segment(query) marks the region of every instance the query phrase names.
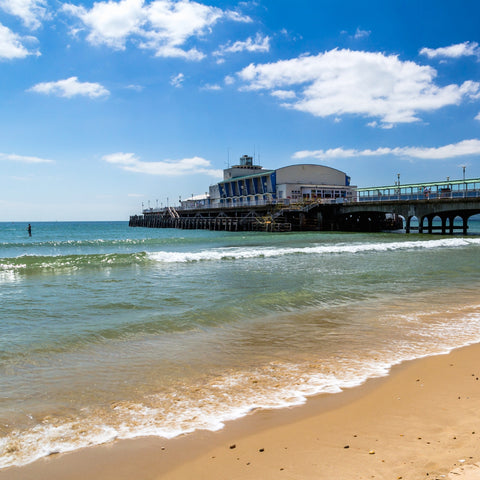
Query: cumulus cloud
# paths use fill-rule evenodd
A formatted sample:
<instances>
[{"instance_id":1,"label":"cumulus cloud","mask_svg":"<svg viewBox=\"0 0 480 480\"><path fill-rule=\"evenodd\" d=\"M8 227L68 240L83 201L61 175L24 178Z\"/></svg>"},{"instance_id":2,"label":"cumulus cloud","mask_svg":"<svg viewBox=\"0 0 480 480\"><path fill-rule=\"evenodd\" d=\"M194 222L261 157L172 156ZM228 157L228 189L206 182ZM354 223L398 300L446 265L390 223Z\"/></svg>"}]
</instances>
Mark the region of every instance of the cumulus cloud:
<instances>
[{"instance_id":1,"label":"cumulus cloud","mask_svg":"<svg viewBox=\"0 0 480 480\"><path fill-rule=\"evenodd\" d=\"M271 95L280 99L289 99L296 98L296 94L294 91L290 90L275 90L271 92Z\"/></svg>"},{"instance_id":2,"label":"cumulus cloud","mask_svg":"<svg viewBox=\"0 0 480 480\"><path fill-rule=\"evenodd\" d=\"M362 30L359 28L358 27L354 35L355 40L356 39L359 39L368 37L371 33L371 31L363 30Z\"/></svg>"},{"instance_id":3,"label":"cumulus cloud","mask_svg":"<svg viewBox=\"0 0 480 480\"><path fill-rule=\"evenodd\" d=\"M436 58L440 57L445 58L457 58L465 56L476 56L480 58L480 50L479 46L477 42L466 42L457 44L446 47L443 47L435 49L427 48L422 48L419 53L430 58Z\"/></svg>"},{"instance_id":4,"label":"cumulus cloud","mask_svg":"<svg viewBox=\"0 0 480 480\"><path fill-rule=\"evenodd\" d=\"M124 49L127 36L140 32L141 25L145 22L145 15L143 9L143 0L123 0L119 2L110 1L94 3L90 11L83 6L79 6L67 3L63 5L63 10L72 16L77 17L88 31L87 40L92 44L98 45L103 44L116 49Z\"/></svg>"},{"instance_id":5,"label":"cumulus cloud","mask_svg":"<svg viewBox=\"0 0 480 480\"><path fill-rule=\"evenodd\" d=\"M147 162L140 160L134 153L128 153L119 152L107 155L101 158L108 163L114 164L127 171L152 175L174 176L178 176L198 174L205 174L217 178L221 178L223 174L223 170L213 169L210 161L199 157L195 157L176 160L170 160L151 162Z\"/></svg>"},{"instance_id":6,"label":"cumulus cloud","mask_svg":"<svg viewBox=\"0 0 480 480\"><path fill-rule=\"evenodd\" d=\"M215 23L222 19L240 22L250 21L249 17L242 16L239 13L201 4L193 1L185 0L155 0L148 4L141 0L122 0L118 2L111 0L97 2L89 9L71 4L64 4L63 11L79 20L83 28L88 31L87 40L94 45L106 45L117 50L124 50L129 40L135 43L139 48L152 50L157 57L178 57L190 60L201 60L205 55L195 48L186 49L186 43L193 38L201 37L210 32Z\"/></svg>"},{"instance_id":7,"label":"cumulus cloud","mask_svg":"<svg viewBox=\"0 0 480 480\"><path fill-rule=\"evenodd\" d=\"M216 84L205 84L202 88L201 86L201 90L214 91L218 91L222 89L222 88L220 85Z\"/></svg>"},{"instance_id":8,"label":"cumulus cloud","mask_svg":"<svg viewBox=\"0 0 480 480\"><path fill-rule=\"evenodd\" d=\"M177 88L179 88L183 86L183 83L185 79L185 77L183 73L180 73L176 75L171 77L170 82L171 85Z\"/></svg>"},{"instance_id":9,"label":"cumulus cloud","mask_svg":"<svg viewBox=\"0 0 480 480\"><path fill-rule=\"evenodd\" d=\"M19 17L23 22L25 26L32 29L38 29L41 25L41 21L47 18L46 0L0 0L0 9L4 10L7 13Z\"/></svg>"},{"instance_id":10,"label":"cumulus cloud","mask_svg":"<svg viewBox=\"0 0 480 480\"><path fill-rule=\"evenodd\" d=\"M224 79L224 83L227 85L231 85L235 83L235 78L233 76L229 75L227 75Z\"/></svg>"},{"instance_id":11,"label":"cumulus cloud","mask_svg":"<svg viewBox=\"0 0 480 480\"><path fill-rule=\"evenodd\" d=\"M475 120L479 120L480 122L480 112L475 116Z\"/></svg>"},{"instance_id":12,"label":"cumulus cloud","mask_svg":"<svg viewBox=\"0 0 480 480\"><path fill-rule=\"evenodd\" d=\"M35 39L32 37L22 37L13 32L7 27L0 23L0 59L6 59L8 60L18 58L24 58L30 55L40 55L39 51L30 51L25 47L24 43L30 42Z\"/></svg>"},{"instance_id":13,"label":"cumulus cloud","mask_svg":"<svg viewBox=\"0 0 480 480\"><path fill-rule=\"evenodd\" d=\"M252 52L269 52L270 48L270 36L263 36L258 32L254 38L250 37L243 41L239 41L232 43L228 43L220 47L214 54L216 56L223 56L230 53L237 53L245 51Z\"/></svg>"},{"instance_id":14,"label":"cumulus cloud","mask_svg":"<svg viewBox=\"0 0 480 480\"><path fill-rule=\"evenodd\" d=\"M467 81L460 85L453 84L442 87L435 85L436 70L429 66L422 66L410 61L401 61L398 56L379 53L336 49L315 55L305 55L293 59L264 64L251 64L236 74L244 82L241 90L277 92L283 90L295 91L296 98L290 102L281 103L284 107L306 112L319 117L337 116L352 114L379 119L386 125L419 121L419 113L433 111L445 106L459 104L466 97L474 98L480 93L480 82Z\"/></svg>"},{"instance_id":15,"label":"cumulus cloud","mask_svg":"<svg viewBox=\"0 0 480 480\"><path fill-rule=\"evenodd\" d=\"M70 77L70 78L53 82L49 82L39 83L30 88L29 91L50 95L55 95L60 97L71 98L75 96L86 96L90 98L96 98L108 96L110 92L98 83L83 82L79 82L77 77Z\"/></svg>"},{"instance_id":16,"label":"cumulus cloud","mask_svg":"<svg viewBox=\"0 0 480 480\"><path fill-rule=\"evenodd\" d=\"M135 84L132 84L128 85L124 88L138 92L140 92L145 88L141 85Z\"/></svg>"},{"instance_id":17,"label":"cumulus cloud","mask_svg":"<svg viewBox=\"0 0 480 480\"><path fill-rule=\"evenodd\" d=\"M329 159L360 157L366 157L392 155L400 157L430 160L441 160L470 155L476 155L480 154L480 140L476 139L459 141L460 142L439 147L400 147L390 148L388 147L378 148L374 150L370 149L361 150L353 149L345 149L341 147L327 150L301 151L296 152L292 157L296 159L315 158L324 160Z\"/></svg>"},{"instance_id":18,"label":"cumulus cloud","mask_svg":"<svg viewBox=\"0 0 480 480\"><path fill-rule=\"evenodd\" d=\"M0 153L0 161L9 161L16 162L33 164L46 163L54 163L53 160L41 158L33 156L28 156L13 154Z\"/></svg>"}]
</instances>

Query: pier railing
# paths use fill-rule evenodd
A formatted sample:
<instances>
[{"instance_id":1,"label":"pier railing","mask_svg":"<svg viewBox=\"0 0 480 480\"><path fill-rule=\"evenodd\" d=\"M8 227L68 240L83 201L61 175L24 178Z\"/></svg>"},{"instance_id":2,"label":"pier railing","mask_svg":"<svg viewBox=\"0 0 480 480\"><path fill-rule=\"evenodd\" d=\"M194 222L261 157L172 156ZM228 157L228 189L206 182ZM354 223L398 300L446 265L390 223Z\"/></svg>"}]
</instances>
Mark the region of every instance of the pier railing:
<instances>
[{"instance_id":1,"label":"pier railing","mask_svg":"<svg viewBox=\"0 0 480 480\"><path fill-rule=\"evenodd\" d=\"M334 198L332 199L321 198L309 200L297 201L286 199L277 199L250 201L243 201L239 199L238 201L230 203L219 203L191 204L172 207L151 208L143 209L142 214L153 214L155 213L168 214L171 209L182 211L190 211L206 209L232 209L254 207L265 207L272 206L287 207L292 209L297 208L299 209L308 205L325 204L339 204L353 201L357 202L357 198L348 200L343 198Z\"/></svg>"},{"instance_id":2,"label":"pier railing","mask_svg":"<svg viewBox=\"0 0 480 480\"><path fill-rule=\"evenodd\" d=\"M480 189L466 191L464 192L453 191L447 192L411 193L401 193L385 195L379 194L359 195L356 201L361 202L366 202L364 201L373 202L396 201L421 200L435 200L461 198L480 198Z\"/></svg>"},{"instance_id":3,"label":"pier railing","mask_svg":"<svg viewBox=\"0 0 480 480\"><path fill-rule=\"evenodd\" d=\"M357 189L357 201L379 202L390 201L427 200L457 199L468 198L476 198L480 197L480 179L464 179L462 180L450 180L439 182L430 182L413 184L378 187L369 187Z\"/></svg>"},{"instance_id":4,"label":"pier railing","mask_svg":"<svg viewBox=\"0 0 480 480\"><path fill-rule=\"evenodd\" d=\"M288 199L275 199L271 197L267 199L254 199L244 196L236 197L229 202L211 202L206 201L186 203L173 207L149 208L142 210L143 214L153 214L157 213L166 215L177 216L177 211L189 211L207 209L214 209L231 210L240 208L259 207L282 207L290 209L310 209L318 205L347 204L362 202L378 202L436 200L443 200L469 198L480 198L480 179L469 179L440 182L431 182L416 184L359 188L352 192L352 196L332 198Z\"/></svg>"}]
</instances>

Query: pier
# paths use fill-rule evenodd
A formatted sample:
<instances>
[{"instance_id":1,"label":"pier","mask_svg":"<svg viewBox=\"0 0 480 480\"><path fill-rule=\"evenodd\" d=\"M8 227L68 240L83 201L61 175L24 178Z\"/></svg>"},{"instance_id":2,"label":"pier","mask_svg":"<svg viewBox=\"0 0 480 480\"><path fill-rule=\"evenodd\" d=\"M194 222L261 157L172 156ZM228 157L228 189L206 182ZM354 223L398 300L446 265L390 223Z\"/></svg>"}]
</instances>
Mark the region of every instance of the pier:
<instances>
[{"instance_id":1,"label":"pier","mask_svg":"<svg viewBox=\"0 0 480 480\"><path fill-rule=\"evenodd\" d=\"M480 178L377 187L357 188L350 197L324 198L311 198L298 200L278 199L271 198L260 202L250 202L247 197L238 197L233 204L220 206L196 203L173 207L143 209L142 215L131 216L129 225L133 227L199 229L231 231L259 231L274 232L297 231L370 231L398 230L403 229L407 232L452 234L456 232L467 234L469 217L480 214Z\"/></svg>"}]
</instances>

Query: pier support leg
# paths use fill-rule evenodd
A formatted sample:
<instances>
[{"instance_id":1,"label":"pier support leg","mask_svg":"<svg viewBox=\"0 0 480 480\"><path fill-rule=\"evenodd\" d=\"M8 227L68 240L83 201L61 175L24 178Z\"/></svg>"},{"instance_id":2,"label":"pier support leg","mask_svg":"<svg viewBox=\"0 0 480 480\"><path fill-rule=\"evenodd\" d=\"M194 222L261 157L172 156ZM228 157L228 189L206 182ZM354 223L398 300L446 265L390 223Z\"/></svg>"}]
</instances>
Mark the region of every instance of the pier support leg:
<instances>
[{"instance_id":1,"label":"pier support leg","mask_svg":"<svg viewBox=\"0 0 480 480\"><path fill-rule=\"evenodd\" d=\"M441 233L444 235L446 233L446 229L447 217L443 216L441 218Z\"/></svg>"}]
</instances>

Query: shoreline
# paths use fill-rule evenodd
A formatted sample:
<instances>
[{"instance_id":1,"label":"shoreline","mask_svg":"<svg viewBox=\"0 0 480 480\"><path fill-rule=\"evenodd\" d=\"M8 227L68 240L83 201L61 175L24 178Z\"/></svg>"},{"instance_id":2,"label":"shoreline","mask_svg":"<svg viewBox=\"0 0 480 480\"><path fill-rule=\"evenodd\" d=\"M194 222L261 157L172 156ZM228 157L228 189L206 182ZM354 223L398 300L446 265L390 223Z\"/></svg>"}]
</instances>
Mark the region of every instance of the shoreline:
<instances>
[{"instance_id":1,"label":"shoreline","mask_svg":"<svg viewBox=\"0 0 480 480\"><path fill-rule=\"evenodd\" d=\"M432 356L406 362L392 368L388 376L369 380L362 385L334 394L311 396L303 405L281 409L255 411L245 417L227 423L223 429L217 432L199 431L169 440L153 437L125 440L47 457L21 467L10 467L0 471L0 480L85 479L119 480L134 478L141 480L159 479L174 480L224 478L249 479L268 478L336 479L391 478L414 479L449 478L450 471L454 478L480 479L480 468L475 466L480 460L480 365L480 343L457 349L448 354Z\"/></svg>"}]
</instances>

